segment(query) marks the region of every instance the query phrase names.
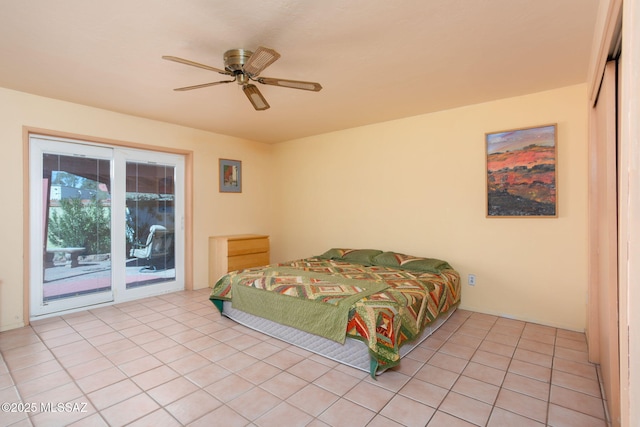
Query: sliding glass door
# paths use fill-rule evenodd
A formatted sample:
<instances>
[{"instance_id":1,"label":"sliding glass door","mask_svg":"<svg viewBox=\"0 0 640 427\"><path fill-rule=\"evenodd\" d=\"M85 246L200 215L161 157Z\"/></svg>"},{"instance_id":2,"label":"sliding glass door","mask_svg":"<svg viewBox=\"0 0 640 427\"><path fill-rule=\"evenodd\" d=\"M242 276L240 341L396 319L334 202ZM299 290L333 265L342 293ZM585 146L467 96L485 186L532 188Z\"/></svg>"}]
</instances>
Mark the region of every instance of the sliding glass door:
<instances>
[{"instance_id":1,"label":"sliding glass door","mask_svg":"<svg viewBox=\"0 0 640 427\"><path fill-rule=\"evenodd\" d=\"M184 288L183 257L183 196L180 183L184 182L184 162L181 156L146 151L104 146L43 136L30 136L30 313L35 317L106 303L123 301Z\"/></svg>"}]
</instances>

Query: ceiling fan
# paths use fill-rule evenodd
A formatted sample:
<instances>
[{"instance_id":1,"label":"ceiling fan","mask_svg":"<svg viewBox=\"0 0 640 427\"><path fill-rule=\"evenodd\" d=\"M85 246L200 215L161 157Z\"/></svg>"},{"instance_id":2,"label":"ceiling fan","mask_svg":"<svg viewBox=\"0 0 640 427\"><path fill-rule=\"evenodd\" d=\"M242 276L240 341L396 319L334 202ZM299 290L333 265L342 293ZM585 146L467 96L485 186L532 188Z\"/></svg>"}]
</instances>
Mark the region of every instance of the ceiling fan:
<instances>
[{"instance_id":1,"label":"ceiling fan","mask_svg":"<svg viewBox=\"0 0 640 427\"><path fill-rule=\"evenodd\" d=\"M281 56L278 52L272 49L260 46L254 52L243 49L235 49L229 50L223 55L225 70L173 56L162 56L163 59L205 69L233 77L232 79L173 89L179 91L184 91L235 82L240 85L251 103L256 110L265 110L271 107L253 82L270 85L313 91L319 91L323 88L319 83L266 77L260 77L259 74Z\"/></svg>"}]
</instances>

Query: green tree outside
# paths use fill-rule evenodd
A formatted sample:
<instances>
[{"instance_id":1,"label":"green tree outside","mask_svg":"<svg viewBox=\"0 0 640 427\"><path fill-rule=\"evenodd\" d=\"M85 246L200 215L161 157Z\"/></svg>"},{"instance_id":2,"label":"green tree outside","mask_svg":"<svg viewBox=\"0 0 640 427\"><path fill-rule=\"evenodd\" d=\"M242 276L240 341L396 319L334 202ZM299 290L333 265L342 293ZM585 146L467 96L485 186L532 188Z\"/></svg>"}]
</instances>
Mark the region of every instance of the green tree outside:
<instances>
[{"instance_id":1,"label":"green tree outside","mask_svg":"<svg viewBox=\"0 0 640 427\"><path fill-rule=\"evenodd\" d=\"M50 217L48 231L48 238L51 243L59 247L82 247L86 248L85 254L95 254L110 253L111 244L110 223L110 210L104 207L97 197L93 196L87 205L83 204L82 200L78 198L69 198L60 200L61 212L53 211Z\"/></svg>"}]
</instances>

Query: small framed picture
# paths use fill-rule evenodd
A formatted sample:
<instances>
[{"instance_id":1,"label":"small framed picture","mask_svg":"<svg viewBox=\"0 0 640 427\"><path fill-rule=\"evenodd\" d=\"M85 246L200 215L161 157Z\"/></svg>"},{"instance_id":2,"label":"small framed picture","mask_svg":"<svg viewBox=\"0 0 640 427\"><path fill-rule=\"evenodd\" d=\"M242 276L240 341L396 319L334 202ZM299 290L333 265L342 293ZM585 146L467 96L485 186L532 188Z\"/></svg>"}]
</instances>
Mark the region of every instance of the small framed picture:
<instances>
[{"instance_id":1,"label":"small framed picture","mask_svg":"<svg viewBox=\"0 0 640 427\"><path fill-rule=\"evenodd\" d=\"M219 191L221 192L242 193L242 168L241 161L225 159L219 159Z\"/></svg>"},{"instance_id":2,"label":"small framed picture","mask_svg":"<svg viewBox=\"0 0 640 427\"><path fill-rule=\"evenodd\" d=\"M486 134L487 192L487 217L557 217L557 141L556 124L542 126L510 130Z\"/></svg>"}]
</instances>

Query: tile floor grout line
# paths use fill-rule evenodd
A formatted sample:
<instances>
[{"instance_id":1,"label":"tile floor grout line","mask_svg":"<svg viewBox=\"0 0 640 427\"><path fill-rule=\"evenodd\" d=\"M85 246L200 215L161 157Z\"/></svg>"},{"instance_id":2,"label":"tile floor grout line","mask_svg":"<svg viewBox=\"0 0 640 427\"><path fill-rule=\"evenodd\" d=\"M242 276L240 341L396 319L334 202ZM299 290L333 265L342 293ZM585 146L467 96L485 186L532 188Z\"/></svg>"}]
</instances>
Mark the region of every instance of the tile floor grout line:
<instances>
[{"instance_id":1,"label":"tile floor grout line","mask_svg":"<svg viewBox=\"0 0 640 427\"><path fill-rule=\"evenodd\" d=\"M489 414L489 415L485 423L485 427L489 423L496 407L496 404L502 390L506 376L513 361L513 354L512 354L507 365L505 369L505 373L502 380L495 397L493 400ZM487 333L487 337L491 331L497 322L497 319L492 327ZM518 338L518 343L521 338L521 332ZM481 344L486 341L486 335ZM517 342L514 350L514 354L517 348Z\"/></svg>"},{"instance_id":2,"label":"tile floor grout line","mask_svg":"<svg viewBox=\"0 0 640 427\"><path fill-rule=\"evenodd\" d=\"M558 331L556 327L556 332L554 337L552 358L551 361L551 369L549 383L549 388L547 398L547 408L545 420L545 425L549 425L549 415L551 408L551 396L553 380L554 370L554 361L556 353L557 343L557 338Z\"/></svg>"},{"instance_id":3,"label":"tile floor grout line","mask_svg":"<svg viewBox=\"0 0 640 427\"><path fill-rule=\"evenodd\" d=\"M464 367L461 371L455 381L447 391L447 392L437 406L434 412L427 422L426 426L431 422L440 409L443 403L452 391L456 384L463 375L464 370L470 362L472 357L465 363ZM437 354L440 350L449 340L455 333L459 331L462 326L468 321L471 316L470 316L449 334L444 342L440 345L438 349L433 355ZM442 411L453 417L472 424L471 422L445 411ZM474 355L477 350L477 348L474 352ZM448 356L456 357L452 355ZM424 364L428 363L428 359L426 363Z\"/></svg>"}]
</instances>

